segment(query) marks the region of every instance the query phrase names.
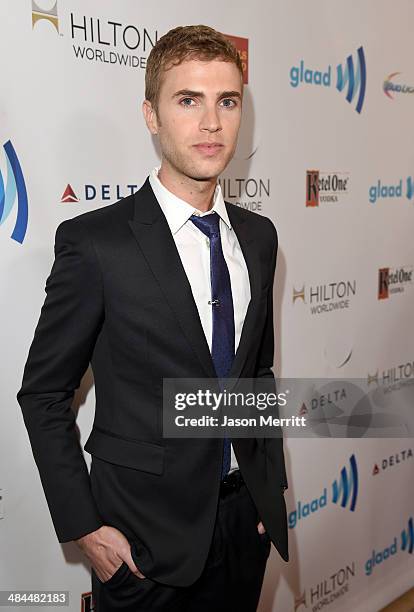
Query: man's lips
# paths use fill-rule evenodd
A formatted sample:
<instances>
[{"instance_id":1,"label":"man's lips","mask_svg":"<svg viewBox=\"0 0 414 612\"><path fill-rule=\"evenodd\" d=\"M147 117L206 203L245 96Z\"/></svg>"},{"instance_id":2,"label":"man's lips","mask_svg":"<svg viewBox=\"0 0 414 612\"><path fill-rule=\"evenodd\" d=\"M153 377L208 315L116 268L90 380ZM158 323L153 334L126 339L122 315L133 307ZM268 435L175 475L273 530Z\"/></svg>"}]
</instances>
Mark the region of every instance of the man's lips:
<instances>
[{"instance_id":1,"label":"man's lips","mask_svg":"<svg viewBox=\"0 0 414 612\"><path fill-rule=\"evenodd\" d=\"M194 149L195 148L202 153L209 155L213 155L215 154L222 149L224 145L217 143L208 142L205 142L194 145Z\"/></svg>"}]
</instances>

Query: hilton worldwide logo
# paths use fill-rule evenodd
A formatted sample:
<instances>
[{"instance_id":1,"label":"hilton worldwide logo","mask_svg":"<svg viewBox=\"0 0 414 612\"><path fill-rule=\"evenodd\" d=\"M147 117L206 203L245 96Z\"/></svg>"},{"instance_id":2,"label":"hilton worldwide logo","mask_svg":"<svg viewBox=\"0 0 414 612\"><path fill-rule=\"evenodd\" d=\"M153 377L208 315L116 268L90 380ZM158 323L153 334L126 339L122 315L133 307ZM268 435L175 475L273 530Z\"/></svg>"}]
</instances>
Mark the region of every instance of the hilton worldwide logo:
<instances>
[{"instance_id":1,"label":"hilton worldwide logo","mask_svg":"<svg viewBox=\"0 0 414 612\"><path fill-rule=\"evenodd\" d=\"M35 0L32 0L32 30L38 22L42 20L45 20L52 24L52 25L56 30L57 33L59 33L59 24L57 8L57 0L49 11L41 8Z\"/></svg>"},{"instance_id":2,"label":"hilton worldwide logo","mask_svg":"<svg viewBox=\"0 0 414 612\"><path fill-rule=\"evenodd\" d=\"M312 285L308 287L304 284L298 289L294 286L292 300L294 305L299 301L309 305L311 315L319 314L326 314L329 312L350 308L352 299L356 293L356 280L342 280L318 285Z\"/></svg>"},{"instance_id":3,"label":"hilton worldwide logo","mask_svg":"<svg viewBox=\"0 0 414 612\"><path fill-rule=\"evenodd\" d=\"M414 361L392 366L382 370L378 369L373 373L368 373L367 378L367 386L374 385L378 387L385 387L390 391L399 390L402 386L411 385L414 381Z\"/></svg>"},{"instance_id":4,"label":"hilton worldwide logo","mask_svg":"<svg viewBox=\"0 0 414 612\"><path fill-rule=\"evenodd\" d=\"M131 23L122 23L118 17L106 19L92 15L74 11L58 16L58 11L62 13L69 3L59 2L59 9L57 0L50 9L44 0L32 0L32 30L47 31L37 25L46 21L64 40L72 41L72 50L75 58L80 61L105 64L137 69L145 69L148 54L158 40L158 31L144 26L139 27ZM68 24L68 29L62 33L59 27L63 24Z\"/></svg>"},{"instance_id":5,"label":"hilton worldwide logo","mask_svg":"<svg viewBox=\"0 0 414 612\"><path fill-rule=\"evenodd\" d=\"M337 599L347 594L350 589L350 584L356 573L354 560L352 562L338 569L328 576L324 577L317 583L305 589L300 596L295 597L294 606L294 612L303 608L311 608L313 612L319 610L328 605L337 601Z\"/></svg>"}]
</instances>

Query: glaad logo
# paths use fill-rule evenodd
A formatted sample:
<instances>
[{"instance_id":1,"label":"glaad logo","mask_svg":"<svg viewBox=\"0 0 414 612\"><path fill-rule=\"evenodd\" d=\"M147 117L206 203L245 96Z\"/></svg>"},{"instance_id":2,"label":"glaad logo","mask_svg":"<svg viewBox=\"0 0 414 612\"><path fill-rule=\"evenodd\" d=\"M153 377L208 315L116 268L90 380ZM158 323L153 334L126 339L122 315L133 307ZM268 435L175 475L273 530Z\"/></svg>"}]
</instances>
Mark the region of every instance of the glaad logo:
<instances>
[{"instance_id":1,"label":"glaad logo","mask_svg":"<svg viewBox=\"0 0 414 612\"><path fill-rule=\"evenodd\" d=\"M401 178L396 184L391 184L387 185L383 184L379 178L377 183L369 187L369 203L375 204L380 199L403 199L404 197L408 200L412 200L414 196L414 179L410 175L405 179ZM403 183L405 183L405 193L403 193Z\"/></svg>"},{"instance_id":2,"label":"glaad logo","mask_svg":"<svg viewBox=\"0 0 414 612\"><path fill-rule=\"evenodd\" d=\"M341 470L339 479L333 480L331 491L331 502L339 505L344 508L348 507L351 512L355 511L357 501L359 485L357 464L356 459L353 453L349 460L349 465L348 470L345 465ZM321 495L308 502L298 501L295 510L291 511L288 516L288 520L289 528L292 529L296 527L298 522L316 512L322 508L327 506L328 500L327 488L325 486Z\"/></svg>"},{"instance_id":3,"label":"glaad logo","mask_svg":"<svg viewBox=\"0 0 414 612\"><path fill-rule=\"evenodd\" d=\"M378 276L378 300L387 299L393 294L402 293L406 290L407 286L412 285L413 279L413 267L406 267L395 268L397 269L389 268L385 268L379 269Z\"/></svg>"},{"instance_id":4,"label":"glaad logo","mask_svg":"<svg viewBox=\"0 0 414 612\"><path fill-rule=\"evenodd\" d=\"M357 49L357 56L355 62L351 54L346 59L344 67L341 64L337 65L336 76L336 89L340 92L345 92L347 102L352 103L356 98L356 104L355 108L358 113L361 113L364 102L366 87L366 63L363 48L362 46ZM290 72L290 85L296 89L302 83L327 87L332 87L332 67L330 64L325 72L311 69L305 67L304 60L302 59L299 66L292 66Z\"/></svg>"},{"instance_id":5,"label":"glaad logo","mask_svg":"<svg viewBox=\"0 0 414 612\"><path fill-rule=\"evenodd\" d=\"M389 75L384 81L383 88L384 93L391 99L393 100L395 99L391 92L400 93L407 93L409 94L414 93L414 87L409 85L393 83L392 80L396 77L402 73L398 72L394 72Z\"/></svg>"},{"instance_id":6,"label":"glaad logo","mask_svg":"<svg viewBox=\"0 0 414 612\"><path fill-rule=\"evenodd\" d=\"M57 0L52 8L48 11L41 9L37 4L35 0L32 0L32 30L37 22L41 20L46 20L50 22L55 28L59 34L59 26L57 10Z\"/></svg>"},{"instance_id":7,"label":"glaad logo","mask_svg":"<svg viewBox=\"0 0 414 612\"><path fill-rule=\"evenodd\" d=\"M374 549L370 558L365 562L365 572L367 576L372 575L375 567L381 564L400 552L405 551L409 554L413 554L414 548L414 524L413 519L411 516L408 520L407 527L401 531L400 540L400 546L398 549L398 538L394 537L391 543L382 550L378 551Z\"/></svg>"},{"instance_id":8,"label":"glaad logo","mask_svg":"<svg viewBox=\"0 0 414 612\"><path fill-rule=\"evenodd\" d=\"M17 216L11 238L19 243L23 243L27 229L28 219L28 201L26 187L21 167L14 148L9 139L3 146L5 153L7 168L7 174L6 187L0 170L0 225L4 223L11 211L17 198Z\"/></svg>"}]
</instances>

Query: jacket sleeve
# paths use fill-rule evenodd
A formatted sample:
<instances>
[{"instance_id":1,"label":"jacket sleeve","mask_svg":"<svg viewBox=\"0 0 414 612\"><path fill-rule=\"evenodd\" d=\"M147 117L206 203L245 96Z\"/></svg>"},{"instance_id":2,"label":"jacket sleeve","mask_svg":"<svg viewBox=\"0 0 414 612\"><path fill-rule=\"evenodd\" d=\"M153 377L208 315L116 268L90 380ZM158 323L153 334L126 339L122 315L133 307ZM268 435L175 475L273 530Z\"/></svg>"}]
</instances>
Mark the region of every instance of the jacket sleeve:
<instances>
[{"instance_id":1,"label":"jacket sleeve","mask_svg":"<svg viewBox=\"0 0 414 612\"><path fill-rule=\"evenodd\" d=\"M258 391L277 394L277 387L275 377L272 369L274 358L274 324L273 301L273 293L276 264L278 245L278 238L276 228L269 218L269 222L272 227L272 241L273 245L270 263L270 275L267 300L267 310L266 319L259 350L256 374ZM280 427L280 437L264 438L265 451L268 458L278 468L281 479L281 486L283 490L288 488L287 478L284 458L282 430ZM277 405L272 407L268 407L267 410L272 412L272 416L278 418L280 413Z\"/></svg>"},{"instance_id":2,"label":"jacket sleeve","mask_svg":"<svg viewBox=\"0 0 414 612\"><path fill-rule=\"evenodd\" d=\"M265 377L274 379L274 375L272 369L274 358L274 329L273 306L273 291L277 252L278 246L278 239L276 229L270 219L269 222L272 227L272 253L270 263L269 281L267 303L267 313L266 320L261 340L258 358L257 377Z\"/></svg>"},{"instance_id":3,"label":"jacket sleeve","mask_svg":"<svg viewBox=\"0 0 414 612\"><path fill-rule=\"evenodd\" d=\"M89 363L104 316L102 278L93 245L82 222L75 218L64 221L57 227L54 247L55 259L45 287L46 295L25 365L22 383L17 395L46 498L59 542L66 542L80 537L99 528L103 524L91 492L89 475L77 434L76 418L71 406L74 394Z\"/></svg>"}]
</instances>

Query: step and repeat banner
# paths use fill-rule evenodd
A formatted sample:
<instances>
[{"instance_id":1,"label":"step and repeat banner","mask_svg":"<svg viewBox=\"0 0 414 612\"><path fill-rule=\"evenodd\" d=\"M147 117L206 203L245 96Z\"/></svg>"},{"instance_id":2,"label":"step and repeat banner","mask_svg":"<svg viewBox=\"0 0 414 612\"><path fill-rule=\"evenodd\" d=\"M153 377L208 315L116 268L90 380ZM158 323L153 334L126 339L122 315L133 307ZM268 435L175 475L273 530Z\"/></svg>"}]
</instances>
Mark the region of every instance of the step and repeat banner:
<instances>
[{"instance_id":1,"label":"step and repeat banner","mask_svg":"<svg viewBox=\"0 0 414 612\"><path fill-rule=\"evenodd\" d=\"M412 121L414 101L413 35L414 5L409 1L366 0L355 4L341 1L210 1L142 3L131 0L1 0L0 9L1 88L0 93L0 251L2 324L0 328L2 409L0 479L0 589L69 590L71 611L92 611L89 567L74 544L58 544L16 397L28 351L45 295L45 282L52 264L55 229L61 221L115 202L138 189L159 159L156 144L147 132L141 113L146 61L152 46L167 30L178 25L205 23L233 38L245 65L244 117L236 156L220 181L227 201L271 218L279 231L279 246L274 297L276 344L274 372L283 377L323 377L338 380L337 387L301 409L301 415L334 403L338 411L347 396L340 379L362 379L391 400L414 382L414 158ZM261 612L303 612L317 610L376 612L414 584L414 542L413 445L411 437L376 436L365 439L358 433L347 439L288 439L285 443L289 488L285 493L289 516L290 562L286 565L272 548L259 607ZM94 416L94 382L88 369L75 397L80 439L85 444Z\"/></svg>"}]
</instances>

